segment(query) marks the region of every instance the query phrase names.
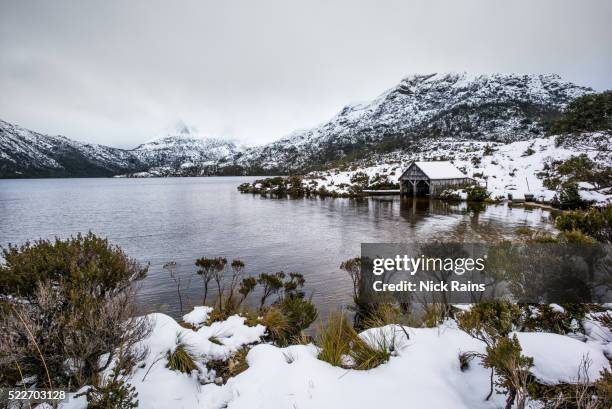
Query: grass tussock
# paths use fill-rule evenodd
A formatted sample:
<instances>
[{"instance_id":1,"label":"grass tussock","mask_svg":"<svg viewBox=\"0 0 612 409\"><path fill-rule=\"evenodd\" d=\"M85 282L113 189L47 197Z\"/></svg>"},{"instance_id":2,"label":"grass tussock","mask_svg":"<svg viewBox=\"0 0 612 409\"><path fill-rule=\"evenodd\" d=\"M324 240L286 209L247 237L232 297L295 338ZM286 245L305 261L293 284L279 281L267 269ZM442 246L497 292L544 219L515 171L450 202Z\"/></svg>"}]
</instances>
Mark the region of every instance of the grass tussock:
<instances>
[{"instance_id":1,"label":"grass tussock","mask_svg":"<svg viewBox=\"0 0 612 409\"><path fill-rule=\"evenodd\" d=\"M334 366L346 367L346 359L351 349L351 344L357 335L348 318L342 313L337 314L331 314L325 324L322 323L319 328L318 344L321 349L318 358Z\"/></svg>"},{"instance_id":2,"label":"grass tussock","mask_svg":"<svg viewBox=\"0 0 612 409\"><path fill-rule=\"evenodd\" d=\"M364 329L384 327L384 326L394 324L400 324L402 321L401 311L396 307L390 304L384 303L378 305L370 311L367 317L363 318L362 325Z\"/></svg>"},{"instance_id":3,"label":"grass tussock","mask_svg":"<svg viewBox=\"0 0 612 409\"><path fill-rule=\"evenodd\" d=\"M267 329L269 334L272 339L277 340L284 339L291 330L291 324L288 317L285 315L281 309L275 306L272 306L266 309L262 317L261 322Z\"/></svg>"},{"instance_id":4,"label":"grass tussock","mask_svg":"<svg viewBox=\"0 0 612 409\"><path fill-rule=\"evenodd\" d=\"M347 317L342 313L330 315L326 323L320 325L317 343L320 348L319 359L336 366L361 370L366 370L374 368L388 361L397 348L395 335L384 329L373 329L363 337L358 334Z\"/></svg>"},{"instance_id":5,"label":"grass tussock","mask_svg":"<svg viewBox=\"0 0 612 409\"><path fill-rule=\"evenodd\" d=\"M394 348L394 340L389 339L382 329L374 334L370 334L368 341L365 340L360 337L354 342L350 355L354 363L354 369L365 370L374 368L388 361L391 356L391 352Z\"/></svg>"},{"instance_id":6,"label":"grass tussock","mask_svg":"<svg viewBox=\"0 0 612 409\"><path fill-rule=\"evenodd\" d=\"M197 357L195 355L189 348L187 345L180 341L174 351L168 351L168 362L167 366L169 369L189 374L193 371L198 369L196 362Z\"/></svg>"}]
</instances>

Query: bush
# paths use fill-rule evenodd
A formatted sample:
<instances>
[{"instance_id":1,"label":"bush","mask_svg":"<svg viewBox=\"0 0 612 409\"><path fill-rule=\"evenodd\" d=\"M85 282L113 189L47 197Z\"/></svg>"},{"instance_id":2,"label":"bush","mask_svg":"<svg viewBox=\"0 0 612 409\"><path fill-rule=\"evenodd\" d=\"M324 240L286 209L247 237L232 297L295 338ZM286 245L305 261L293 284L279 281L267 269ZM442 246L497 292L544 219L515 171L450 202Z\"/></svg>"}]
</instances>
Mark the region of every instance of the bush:
<instances>
[{"instance_id":1,"label":"bush","mask_svg":"<svg viewBox=\"0 0 612 409\"><path fill-rule=\"evenodd\" d=\"M279 305L281 310L288 320L290 328L289 335L292 337L297 336L314 322L318 313L316 308L311 301L299 296L288 296L283 299Z\"/></svg>"},{"instance_id":2,"label":"bush","mask_svg":"<svg viewBox=\"0 0 612 409\"><path fill-rule=\"evenodd\" d=\"M516 400L516 409L524 409L528 395L527 389L529 376L529 370L533 365L533 358L522 355L522 349L516 334L513 337L505 336L501 338L493 345L486 348L486 355L483 360L483 367L493 369L499 376L496 384L507 391L508 395L506 407L511 407Z\"/></svg>"},{"instance_id":3,"label":"bush","mask_svg":"<svg viewBox=\"0 0 612 409\"><path fill-rule=\"evenodd\" d=\"M105 240L90 233L63 240L48 241L44 240L3 249L4 265L0 266L0 299L4 299L4 310L0 317L0 371L3 375L3 385L10 386L22 376L17 370L18 365L24 377L37 376L38 387L79 387L93 382L99 372L107 368L113 361L120 345L129 354L137 355L141 353L137 347L138 342L146 337L151 329L147 319L136 316L134 283L144 278L147 269L125 255L120 248L111 245ZM66 362L71 362L70 369L66 370Z\"/></svg>"},{"instance_id":4,"label":"bush","mask_svg":"<svg viewBox=\"0 0 612 409\"><path fill-rule=\"evenodd\" d=\"M351 184L357 185L361 188L364 189L368 187L369 183L369 177L366 173L362 172L357 172L351 176L350 180Z\"/></svg>"},{"instance_id":5,"label":"bush","mask_svg":"<svg viewBox=\"0 0 612 409\"><path fill-rule=\"evenodd\" d=\"M197 358L189 348L188 346L179 340L179 341L174 351L169 351L167 355L168 362L167 367L172 370L177 371L184 373L189 374L193 371L198 369L198 368L195 362Z\"/></svg>"},{"instance_id":6,"label":"bush","mask_svg":"<svg viewBox=\"0 0 612 409\"><path fill-rule=\"evenodd\" d=\"M579 97L570 103L562 116L550 127L549 134L567 134L608 130L612 128L612 91L606 91L601 93L591 94Z\"/></svg>"},{"instance_id":7,"label":"bush","mask_svg":"<svg viewBox=\"0 0 612 409\"><path fill-rule=\"evenodd\" d=\"M88 403L87 408L90 409L130 409L137 408L139 403L137 399L138 394L135 390L135 387L131 386L124 378L125 374L124 375L117 364L113 370L111 377L101 386L97 387L93 387L88 390L86 394Z\"/></svg>"},{"instance_id":8,"label":"bush","mask_svg":"<svg viewBox=\"0 0 612 409\"><path fill-rule=\"evenodd\" d=\"M490 194L486 189L480 186L473 186L465 188L467 195L467 201L472 202L482 202L489 198Z\"/></svg>"},{"instance_id":9,"label":"bush","mask_svg":"<svg viewBox=\"0 0 612 409\"><path fill-rule=\"evenodd\" d=\"M34 301L38 284L48 282L54 285L61 285L63 294L76 304L81 300L80 296L85 293L90 297L105 297L119 293L134 282L144 278L148 269L127 256L119 247L109 244L107 239L101 238L90 232L85 235L79 234L66 240L55 239L54 241L40 240L33 243L28 242L21 246L10 246L1 250L6 264L0 266L0 294L18 296ZM77 297L70 297L73 292Z\"/></svg>"},{"instance_id":10,"label":"bush","mask_svg":"<svg viewBox=\"0 0 612 409\"><path fill-rule=\"evenodd\" d=\"M556 228L564 232L577 230L596 239L601 242L612 242L612 204L602 208L594 208L584 211L578 210L565 212L556 218L555 222Z\"/></svg>"},{"instance_id":11,"label":"bush","mask_svg":"<svg viewBox=\"0 0 612 409\"><path fill-rule=\"evenodd\" d=\"M587 207L588 203L583 200L580 195L577 184L573 182L567 182L562 184L561 188L557 196L554 198L552 203L556 206L561 209L581 209Z\"/></svg>"}]
</instances>

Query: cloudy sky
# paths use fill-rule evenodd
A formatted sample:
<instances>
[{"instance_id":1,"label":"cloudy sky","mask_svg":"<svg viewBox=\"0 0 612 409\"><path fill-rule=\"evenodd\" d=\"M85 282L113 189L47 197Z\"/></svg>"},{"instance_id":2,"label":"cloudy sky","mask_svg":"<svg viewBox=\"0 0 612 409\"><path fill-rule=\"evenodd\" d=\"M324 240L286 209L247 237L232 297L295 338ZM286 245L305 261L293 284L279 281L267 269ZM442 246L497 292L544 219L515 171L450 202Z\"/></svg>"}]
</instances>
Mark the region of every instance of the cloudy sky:
<instances>
[{"instance_id":1,"label":"cloudy sky","mask_svg":"<svg viewBox=\"0 0 612 409\"><path fill-rule=\"evenodd\" d=\"M180 121L196 127L201 135L231 138L252 145L274 140L296 129L310 127L330 118L347 103L372 99L408 74L450 71L540 73L556 72L568 80L600 90L612 88L612 2L608 0L440 1L215 0L165 1L0 0L0 118L40 132L63 135L81 140L128 148L156 136Z\"/></svg>"}]
</instances>

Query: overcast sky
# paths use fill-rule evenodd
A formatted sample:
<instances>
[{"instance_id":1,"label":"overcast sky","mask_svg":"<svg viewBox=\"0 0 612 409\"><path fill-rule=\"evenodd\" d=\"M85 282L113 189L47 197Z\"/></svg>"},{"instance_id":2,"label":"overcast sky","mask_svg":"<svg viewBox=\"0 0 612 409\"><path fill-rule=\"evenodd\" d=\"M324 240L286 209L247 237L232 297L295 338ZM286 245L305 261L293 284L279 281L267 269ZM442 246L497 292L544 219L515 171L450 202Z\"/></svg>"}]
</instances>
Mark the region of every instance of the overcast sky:
<instances>
[{"instance_id":1,"label":"overcast sky","mask_svg":"<svg viewBox=\"0 0 612 409\"><path fill-rule=\"evenodd\" d=\"M328 119L348 103L372 99L408 74L452 71L520 73L560 73L565 79L600 90L612 88L612 0L442 1L392 1L258 0L128 1L0 0L0 118L43 133L58 134L85 141L129 148L151 138L180 121L196 127L201 135L237 139L250 145L276 140L296 129L310 127Z\"/></svg>"}]
</instances>

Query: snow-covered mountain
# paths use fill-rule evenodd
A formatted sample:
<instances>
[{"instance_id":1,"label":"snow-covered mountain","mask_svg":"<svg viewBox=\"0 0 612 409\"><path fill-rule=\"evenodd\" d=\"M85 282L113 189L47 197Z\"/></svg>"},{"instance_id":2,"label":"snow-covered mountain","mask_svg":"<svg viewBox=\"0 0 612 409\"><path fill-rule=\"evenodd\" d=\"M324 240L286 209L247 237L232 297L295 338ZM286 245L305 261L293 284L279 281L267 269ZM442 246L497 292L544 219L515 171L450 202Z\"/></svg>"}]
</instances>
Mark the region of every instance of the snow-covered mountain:
<instances>
[{"instance_id":1,"label":"snow-covered mountain","mask_svg":"<svg viewBox=\"0 0 612 409\"><path fill-rule=\"evenodd\" d=\"M177 169L194 167L203 168L211 168L216 167L229 161L242 151L234 142L221 139L200 137L194 129L183 125L166 135L140 145L131 151L139 160L151 167L169 167Z\"/></svg>"},{"instance_id":2,"label":"snow-covered mountain","mask_svg":"<svg viewBox=\"0 0 612 409\"><path fill-rule=\"evenodd\" d=\"M372 151L382 151L408 147L415 140L425 138L452 137L460 139L510 142L543 136L551 120L556 118L571 100L594 90L563 81L558 75L507 75L501 74L476 76L463 73L446 74L414 75L404 79L396 86L386 91L369 103L348 105L330 120L314 128L295 132L287 137L273 143L248 151L237 161L246 167L277 168L284 171L294 169L303 170L350 156L357 157Z\"/></svg>"},{"instance_id":3,"label":"snow-covered mountain","mask_svg":"<svg viewBox=\"0 0 612 409\"><path fill-rule=\"evenodd\" d=\"M40 134L0 120L0 178L15 177L82 177L111 176L119 173L132 172L145 169L146 165L140 162L136 156L125 150L100 145L77 142L62 136L52 136Z\"/></svg>"},{"instance_id":4,"label":"snow-covered mountain","mask_svg":"<svg viewBox=\"0 0 612 409\"><path fill-rule=\"evenodd\" d=\"M556 75L475 75L459 74L412 75L368 103L348 105L330 120L314 128L295 132L273 143L245 149L229 141L200 137L190 128L185 126L130 150L120 149L72 141L64 137L43 135L0 121L0 177L89 176L105 176L123 174L142 176L188 176L210 174L273 174L303 172L329 166L341 160L359 159L377 153L409 149L418 141L451 137L461 140L508 142L533 139L544 135L549 125L572 100L594 90L564 81Z\"/></svg>"}]
</instances>

